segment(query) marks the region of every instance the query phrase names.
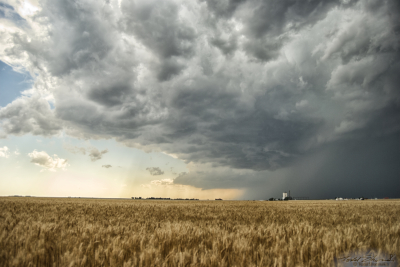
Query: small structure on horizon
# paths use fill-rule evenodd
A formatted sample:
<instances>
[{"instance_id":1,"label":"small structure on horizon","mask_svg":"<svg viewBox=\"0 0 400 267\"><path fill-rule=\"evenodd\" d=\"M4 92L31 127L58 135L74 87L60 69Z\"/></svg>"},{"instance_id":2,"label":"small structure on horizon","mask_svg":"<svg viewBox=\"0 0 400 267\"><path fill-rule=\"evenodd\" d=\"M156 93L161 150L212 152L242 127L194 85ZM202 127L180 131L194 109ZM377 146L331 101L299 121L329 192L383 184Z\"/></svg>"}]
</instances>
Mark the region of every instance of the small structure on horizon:
<instances>
[{"instance_id":1,"label":"small structure on horizon","mask_svg":"<svg viewBox=\"0 0 400 267\"><path fill-rule=\"evenodd\" d=\"M289 194L285 192L284 191L282 200L292 200L292 197L290 195L290 191L289 189Z\"/></svg>"}]
</instances>

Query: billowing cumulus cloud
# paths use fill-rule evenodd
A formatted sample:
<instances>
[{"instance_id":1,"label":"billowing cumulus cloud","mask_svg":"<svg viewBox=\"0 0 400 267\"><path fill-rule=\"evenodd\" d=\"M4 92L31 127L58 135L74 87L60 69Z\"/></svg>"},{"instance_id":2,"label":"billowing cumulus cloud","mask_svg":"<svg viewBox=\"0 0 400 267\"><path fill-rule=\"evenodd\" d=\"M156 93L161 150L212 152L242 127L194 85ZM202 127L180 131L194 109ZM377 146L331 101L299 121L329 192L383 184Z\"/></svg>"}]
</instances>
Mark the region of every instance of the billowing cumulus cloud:
<instances>
[{"instance_id":1,"label":"billowing cumulus cloud","mask_svg":"<svg viewBox=\"0 0 400 267\"><path fill-rule=\"evenodd\" d=\"M0 157L7 158L9 157L9 150L7 146L3 146L5 147L0 147Z\"/></svg>"},{"instance_id":2,"label":"billowing cumulus cloud","mask_svg":"<svg viewBox=\"0 0 400 267\"><path fill-rule=\"evenodd\" d=\"M165 173L158 167L150 167L145 169L148 170L150 174L150 175L155 176L159 175L163 175Z\"/></svg>"},{"instance_id":3,"label":"billowing cumulus cloud","mask_svg":"<svg viewBox=\"0 0 400 267\"><path fill-rule=\"evenodd\" d=\"M37 96L25 97L25 96L16 100L0 110L0 121L1 129L0 136L9 134L20 135L30 133L37 135L49 136L57 134L61 129L61 122L55 118L51 110L50 105L46 100Z\"/></svg>"},{"instance_id":4,"label":"billowing cumulus cloud","mask_svg":"<svg viewBox=\"0 0 400 267\"><path fill-rule=\"evenodd\" d=\"M41 171L45 171L46 170L54 172L58 170L63 170L70 164L68 164L66 159L62 159L57 156L58 155L53 155L53 157L49 156L45 151L40 151L34 150L34 151L28 154L28 155L31 159L31 163L33 163L38 166L42 167Z\"/></svg>"},{"instance_id":5,"label":"billowing cumulus cloud","mask_svg":"<svg viewBox=\"0 0 400 267\"><path fill-rule=\"evenodd\" d=\"M54 135L61 131L78 138L114 138L122 143L148 151L160 151L177 156L188 163L208 166L208 176L192 172L173 181L205 187L254 187L265 174L279 176L272 171L285 173L283 180L305 179L289 171L317 154L336 165L341 157L350 160L359 155L349 143L368 154L364 162L375 162L375 166L386 166L390 171L383 179L390 184L399 173L385 156L373 153L389 141L396 142L400 132L400 21L400 4L393 0L345 1L215 0L116 1L100 2L91 0L65 1L38 1L37 9L24 9L23 3L10 0L7 7L25 20L26 27L15 26L16 19L8 17L5 26L0 29L0 60L26 69L36 78L33 87L21 97L0 110L1 136L31 133L37 135ZM360 160L342 170L358 185L364 179ZM333 166L323 161L316 161L320 166L314 177L330 177ZM219 177L217 182L209 182L207 177Z\"/></svg>"}]
</instances>

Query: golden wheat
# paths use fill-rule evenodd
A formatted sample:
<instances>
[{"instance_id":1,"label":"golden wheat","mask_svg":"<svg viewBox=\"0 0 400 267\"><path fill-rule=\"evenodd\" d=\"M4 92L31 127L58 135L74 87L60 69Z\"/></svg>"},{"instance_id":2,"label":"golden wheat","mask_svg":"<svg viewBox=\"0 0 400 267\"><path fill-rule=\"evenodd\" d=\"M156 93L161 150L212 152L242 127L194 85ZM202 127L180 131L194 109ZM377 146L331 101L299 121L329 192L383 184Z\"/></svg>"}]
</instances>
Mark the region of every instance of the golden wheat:
<instances>
[{"instance_id":1,"label":"golden wheat","mask_svg":"<svg viewBox=\"0 0 400 267\"><path fill-rule=\"evenodd\" d=\"M162 201L22 198L0 198L0 266L331 266L334 258L343 252L361 249L376 249L400 255L400 201L392 200L340 201L299 201L277 202L243 201Z\"/></svg>"}]
</instances>

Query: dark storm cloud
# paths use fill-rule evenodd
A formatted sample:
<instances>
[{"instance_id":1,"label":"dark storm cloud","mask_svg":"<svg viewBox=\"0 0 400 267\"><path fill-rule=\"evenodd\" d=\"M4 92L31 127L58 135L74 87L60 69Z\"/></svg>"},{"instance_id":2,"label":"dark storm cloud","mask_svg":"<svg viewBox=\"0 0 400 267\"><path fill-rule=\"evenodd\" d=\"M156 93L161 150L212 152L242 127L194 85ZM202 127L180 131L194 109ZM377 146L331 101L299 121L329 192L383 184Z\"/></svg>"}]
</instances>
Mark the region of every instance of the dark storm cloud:
<instances>
[{"instance_id":1,"label":"dark storm cloud","mask_svg":"<svg viewBox=\"0 0 400 267\"><path fill-rule=\"evenodd\" d=\"M221 17L223 18L232 16L232 15L241 4L246 2L246 0L229 0L225 1L211 0L205 0L206 3L209 10L213 12L217 17Z\"/></svg>"},{"instance_id":2,"label":"dark storm cloud","mask_svg":"<svg viewBox=\"0 0 400 267\"><path fill-rule=\"evenodd\" d=\"M291 190L293 196L307 196L313 199L317 199L341 197L352 198L356 197L379 198L387 197L394 198L398 198L397 184L400 173L400 168L397 163L400 156L400 152L397 148L400 144L400 137L398 133L390 136L372 138L367 136L362 137L358 136L356 140L344 140L323 146L314 151L301 159L288 170L288 172L277 186L269 187L266 183L258 189L250 190L247 194L247 198L252 195L256 198L272 196L281 197L281 192Z\"/></svg>"},{"instance_id":3,"label":"dark storm cloud","mask_svg":"<svg viewBox=\"0 0 400 267\"><path fill-rule=\"evenodd\" d=\"M237 40L236 36L231 36L230 38L226 40L219 37L213 37L210 41L210 43L217 47L226 55L228 55L235 51L237 48Z\"/></svg>"},{"instance_id":4,"label":"dark storm cloud","mask_svg":"<svg viewBox=\"0 0 400 267\"><path fill-rule=\"evenodd\" d=\"M159 61L155 68L158 80L161 81L169 80L172 76L177 75L185 66L176 61L180 57L187 58L193 56L194 50L194 44L196 37L195 29L179 21L179 6L172 1L138 1L134 2L130 1L122 1L121 7L122 9L122 18L119 23L122 30L128 34L132 34L142 42L146 47L152 51Z\"/></svg>"},{"instance_id":5,"label":"dark storm cloud","mask_svg":"<svg viewBox=\"0 0 400 267\"><path fill-rule=\"evenodd\" d=\"M174 76L178 74L183 70L185 66L173 59L168 59L163 61L163 63L156 67L157 77L159 81L166 81L170 79Z\"/></svg>"},{"instance_id":6,"label":"dark storm cloud","mask_svg":"<svg viewBox=\"0 0 400 267\"><path fill-rule=\"evenodd\" d=\"M256 1L251 4L252 12L248 13L252 15L246 18L247 20L245 32L249 39L245 46L245 51L250 55L263 61L268 61L275 58L279 55L279 50L288 38L285 34L288 32L293 31L314 23L319 20L324 18L327 12L341 3L338 1L321 1L317 0L309 1L287 0L283 1L275 0L271 1Z\"/></svg>"},{"instance_id":7,"label":"dark storm cloud","mask_svg":"<svg viewBox=\"0 0 400 267\"><path fill-rule=\"evenodd\" d=\"M324 18L329 10L337 6L346 6L349 4L342 4L338 1L334 0L330 1L322 1L316 0L310 1L288 0L272 0L268 1L248 0L238 0L222 1L206 0L207 8L214 14L217 19L236 18L244 22L245 26L243 33L248 39L243 47L248 55L263 61L268 61L274 59L279 56L279 51L287 39L286 33L304 27ZM212 40L212 44L218 47L226 54L236 50L236 46L235 42L228 42L217 38Z\"/></svg>"},{"instance_id":8,"label":"dark storm cloud","mask_svg":"<svg viewBox=\"0 0 400 267\"><path fill-rule=\"evenodd\" d=\"M249 34L259 38L270 32L274 34L281 34L283 31L283 27L287 26L290 28L300 28L307 24L311 24L325 17L327 11L336 6L340 5L340 1L333 0L331 1L324 1L314 0L310 1L292 0L285 0L283 1L275 0L269 1L252 1L250 6L254 9L249 18L248 27Z\"/></svg>"},{"instance_id":9,"label":"dark storm cloud","mask_svg":"<svg viewBox=\"0 0 400 267\"><path fill-rule=\"evenodd\" d=\"M259 97L251 107L241 104L241 94L215 90L218 85L204 81L198 81L196 87L189 91L183 89L175 95L170 106L174 108L174 115L166 124L172 133L165 135L171 139L187 140L189 144L179 152L186 154L188 161L200 161L205 158L219 165L227 165L237 168L248 168L257 170L274 169L288 164L296 154L301 153L301 140L313 135L321 124L320 120L306 118L296 115L283 120L278 118L268 108L270 104L267 97ZM208 106L207 110L203 106Z\"/></svg>"},{"instance_id":10,"label":"dark storm cloud","mask_svg":"<svg viewBox=\"0 0 400 267\"><path fill-rule=\"evenodd\" d=\"M215 170L210 171L206 170L192 170L187 173L181 173L175 178L174 183L178 184L189 185L205 189L222 188L245 188L250 186L254 186L256 187L260 185L264 186L266 178L270 178L267 172L255 172L251 171L239 172L232 170ZM205 169L209 169L209 166L201 166Z\"/></svg>"},{"instance_id":11,"label":"dark storm cloud","mask_svg":"<svg viewBox=\"0 0 400 267\"><path fill-rule=\"evenodd\" d=\"M81 138L113 138L128 145L149 151L155 150L173 154L189 163L207 166L206 175L194 170L174 181L204 188L251 188L252 193L266 181L276 181L276 190L298 180L307 181L307 174L291 172L312 163L318 171L310 174L309 181L317 181L323 193L322 174L340 166L340 161L360 156L348 144L359 145L367 155L365 159L346 166L355 184L363 182L362 161L372 168L371 162L376 162L376 170L387 168L386 182L392 181L397 171L385 156L373 152L394 142L399 132L400 104L400 34L400 4L396 1L274 1L242 0L208 1L119 1L101 2L83 1L45 1L34 20L27 18L33 30L5 33L1 44L8 47L0 56L18 62L37 75L33 91L44 97L39 100L27 96L0 110L4 135L29 133L52 135L63 129L67 134ZM309 161L319 154L322 160ZM336 147L343 149L343 154L337 153ZM53 103L56 108L50 109L48 102ZM326 179L335 180L330 173ZM336 174L343 177L343 169Z\"/></svg>"},{"instance_id":12,"label":"dark storm cloud","mask_svg":"<svg viewBox=\"0 0 400 267\"><path fill-rule=\"evenodd\" d=\"M305 194L313 198L356 197L378 198L388 197L393 198L398 197L398 191L396 187L400 173L400 168L397 163L400 156L399 150L395 148L400 145L400 134L390 136L371 138L362 138L358 140L348 140L325 147L316 153L304 159L306 162L300 162L293 167L292 177L285 186L288 188L292 186L298 190L298 194ZM324 160L314 168L305 168L306 165L310 166L314 160L318 160L317 157L322 157ZM299 182L302 180L308 182Z\"/></svg>"},{"instance_id":13,"label":"dark storm cloud","mask_svg":"<svg viewBox=\"0 0 400 267\"><path fill-rule=\"evenodd\" d=\"M336 197L353 198L357 197L380 198L388 197L393 198L398 198L398 191L397 187L400 168L398 161L400 157L399 147L400 143L400 135L396 134L389 137L377 137L373 138L367 137L337 142L323 146L311 151L287 168L274 171L249 171L223 170L203 171L193 170L188 173L179 175L173 182L178 184L191 185L205 189L218 188L236 188L245 189L245 193L240 197L244 199L257 199L282 198L282 193L291 190L291 195L296 197L308 197L312 199L332 199ZM202 165L200 169L211 169Z\"/></svg>"},{"instance_id":14,"label":"dark storm cloud","mask_svg":"<svg viewBox=\"0 0 400 267\"><path fill-rule=\"evenodd\" d=\"M57 48L46 54L36 51L32 51L32 56L41 57L48 61L50 69L53 75L58 76L66 75L72 71L89 66L93 68L98 62L103 60L107 57L114 47L113 40L113 28L112 15L107 7L103 8L91 5L90 2L78 2L64 1L56 2L48 1L41 15L47 18L48 21L58 29L53 32L52 41Z\"/></svg>"},{"instance_id":15,"label":"dark storm cloud","mask_svg":"<svg viewBox=\"0 0 400 267\"><path fill-rule=\"evenodd\" d=\"M131 87L129 83L129 79L118 79L119 77L113 81L107 81L100 83L95 84L88 93L88 97L94 101L105 106L111 107L113 106L120 105L124 103L126 99L130 94Z\"/></svg>"},{"instance_id":16,"label":"dark storm cloud","mask_svg":"<svg viewBox=\"0 0 400 267\"><path fill-rule=\"evenodd\" d=\"M161 2L152 0L144 2L138 1L134 2L128 1L122 1L122 7L123 17L121 21L121 26L125 32L132 33L143 41L144 44L151 49L158 55L164 58L169 58L175 56L180 56L187 57L192 55L194 38L196 37L194 29L179 21L178 17L179 6L172 1L165 1Z\"/></svg>"}]
</instances>

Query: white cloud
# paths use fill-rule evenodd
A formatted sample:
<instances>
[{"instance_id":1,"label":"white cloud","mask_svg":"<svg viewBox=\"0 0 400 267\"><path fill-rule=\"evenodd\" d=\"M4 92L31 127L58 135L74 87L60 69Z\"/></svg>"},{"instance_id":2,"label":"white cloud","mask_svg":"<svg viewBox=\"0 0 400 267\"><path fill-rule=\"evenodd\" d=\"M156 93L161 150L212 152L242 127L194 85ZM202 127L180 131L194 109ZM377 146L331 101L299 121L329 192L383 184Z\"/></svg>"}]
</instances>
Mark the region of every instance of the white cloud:
<instances>
[{"instance_id":1,"label":"white cloud","mask_svg":"<svg viewBox=\"0 0 400 267\"><path fill-rule=\"evenodd\" d=\"M54 171L61 170L65 170L66 167L69 166L66 159L62 159L58 157L58 156L54 154L53 157L49 156L45 151L38 151L35 150L27 155L31 158L31 162L38 166L42 167L43 168L41 172L46 170L56 172Z\"/></svg>"},{"instance_id":2,"label":"white cloud","mask_svg":"<svg viewBox=\"0 0 400 267\"><path fill-rule=\"evenodd\" d=\"M3 146L5 147L0 147L0 157L8 158L9 157L9 153L8 150L9 150L7 146Z\"/></svg>"},{"instance_id":3,"label":"white cloud","mask_svg":"<svg viewBox=\"0 0 400 267\"><path fill-rule=\"evenodd\" d=\"M151 185L160 186L164 186L173 185L173 179L163 179L159 180L154 180L150 182Z\"/></svg>"}]
</instances>

